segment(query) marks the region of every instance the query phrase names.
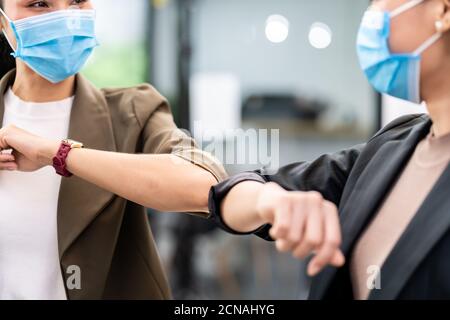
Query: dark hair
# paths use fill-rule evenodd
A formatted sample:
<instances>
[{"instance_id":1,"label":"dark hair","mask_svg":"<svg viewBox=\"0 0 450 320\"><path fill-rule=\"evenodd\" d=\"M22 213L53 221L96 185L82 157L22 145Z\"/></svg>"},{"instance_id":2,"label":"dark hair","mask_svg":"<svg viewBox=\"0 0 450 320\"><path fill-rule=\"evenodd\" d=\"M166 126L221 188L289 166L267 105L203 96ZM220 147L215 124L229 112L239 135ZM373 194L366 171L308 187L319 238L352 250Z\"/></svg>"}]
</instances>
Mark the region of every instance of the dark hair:
<instances>
[{"instance_id":1,"label":"dark hair","mask_svg":"<svg viewBox=\"0 0 450 320\"><path fill-rule=\"evenodd\" d=\"M8 72L16 67L15 60L11 55L12 51L12 50L8 42L4 36L2 32L0 32L0 79ZM3 0L0 0L0 8L4 9L3 8Z\"/></svg>"}]
</instances>

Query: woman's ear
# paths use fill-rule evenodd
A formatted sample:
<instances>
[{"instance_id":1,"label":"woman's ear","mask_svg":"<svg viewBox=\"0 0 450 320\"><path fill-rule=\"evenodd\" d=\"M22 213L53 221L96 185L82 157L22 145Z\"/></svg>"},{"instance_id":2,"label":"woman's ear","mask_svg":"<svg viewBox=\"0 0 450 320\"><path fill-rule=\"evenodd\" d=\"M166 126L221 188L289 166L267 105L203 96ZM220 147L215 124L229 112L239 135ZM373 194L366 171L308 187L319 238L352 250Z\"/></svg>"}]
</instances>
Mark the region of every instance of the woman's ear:
<instances>
[{"instance_id":1,"label":"woman's ear","mask_svg":"<svg viewBox=\"0 0 450 320\"><path fill-rule=\"evenodd\" d=\"M436 23L436 28L437 32L439 32L444 33L450 30L450 0L442 0L444 8L443 13L437 18Z\"/></svg>"}]
</instances>

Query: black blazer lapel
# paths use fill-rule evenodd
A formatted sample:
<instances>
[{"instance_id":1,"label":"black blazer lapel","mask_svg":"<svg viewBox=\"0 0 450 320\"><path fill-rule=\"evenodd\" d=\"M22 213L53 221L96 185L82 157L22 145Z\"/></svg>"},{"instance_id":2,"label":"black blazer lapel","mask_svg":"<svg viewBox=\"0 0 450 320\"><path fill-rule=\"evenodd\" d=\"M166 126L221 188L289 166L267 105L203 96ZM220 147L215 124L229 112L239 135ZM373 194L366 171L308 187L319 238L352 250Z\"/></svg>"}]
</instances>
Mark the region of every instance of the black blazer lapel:
<instances>
[{"instance_id":1,"label":"black blazer lapel","mask_svg":"<svg viewBox=\"0 0 450 320\"><path fill-rule=\"evenodd\" d=\"M340 212L340 216L343 239L342 249L347 259L347 264L351 258L352 249L356 241L380 206L414 152L416 147L421 140L428 134L431 127L431 120L415 127L405 139L386 141L374 154L372 158L368 159L368 163L359 178L346 202L341 205ZM323 298L337 271L335 268L328 267L314 280L310 296L311 299L319 299ZM370 149L370 144L366 147Z\"/></svg>"},{"instance_id":2,"label":"black blazer lapel","mask_svg":"<svg viewBox=\"0 0 450 320\"><path fill-rule=\"evenodd\" d=\"M413 154L419 142L428 134L431 127L431 120L414 128L405 140L400 140L388 141L377 151L364 170L356 183L351 195L348 200L341 209L341 222L343 237L343 242L342 249L346 255L350 254L354 244L382 203L387 196Z\"/></svg>"},{"instance_id":3,"label":"black blazer lapel","mask_svg":"<svg viewBox=\"0 0 450 320\"><path fill-rule=\"evenodd\" d=\"M381 290L372 290L369 299L374 300L389 300L396 299L416 269L442 237L447 233L450 227L450 198L448 195L448 191L450 180L450 165L448 167L435 186L400 239L387 259L381 270Z\"/></svg>"}]
</instances>

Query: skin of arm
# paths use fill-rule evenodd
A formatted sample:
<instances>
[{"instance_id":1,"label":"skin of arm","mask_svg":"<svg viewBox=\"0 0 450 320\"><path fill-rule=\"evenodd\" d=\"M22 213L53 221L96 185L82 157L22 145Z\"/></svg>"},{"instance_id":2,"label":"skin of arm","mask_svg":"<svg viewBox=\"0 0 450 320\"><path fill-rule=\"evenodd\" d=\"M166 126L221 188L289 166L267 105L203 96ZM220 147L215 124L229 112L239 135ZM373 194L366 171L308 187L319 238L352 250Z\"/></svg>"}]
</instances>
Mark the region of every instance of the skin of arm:
<instances>
[{"instance_id":1,"label":"skin of arm","mask_svg":"<svg viewBox=\"0 0 450 320\"><path fill-rule=\"evenodd\" d=\"M248 181L239 184L232 189L222 203L221 207L222 217L227 225L234 230L244 233L251 232L262 226L263 224L269 222L263 220L258 211L257 208L258 199L264 188L264 184L258 182Z\"/></svg>"},{"instance_id":2,"label":"skin of arm","mask_svg":"<svg viewBox=\"0 0 450 320\"><path fill-rule=\"evenodd\" d=\"M75 175L100 187L139 204L161 211L192 212L200 211L207 212L208 196L209 190L217 181L211 173L174 155L136 155L107 152L85 149L74 149L69 155L67 161L68 170ZM102 164L97 167L95 163Z\"/></svg>"},{"instance_id":3,"label":"skin of arm","mask_svg":"<svg viewBox=\"0 0 450 320\"><path fill-rule=\"evenodd\" d=\"M116 153L86 149L72 149L66 160L67 169L76 176L102 188L141 205L161 211L188 212L208 212L208 191L218 181L210 172L175 155L140 155ZM0 169L28 171L34 171L46 166L51 166L53 159L57 152L61 143L57 141L51 141L31 134L14 126L8 126L0 129L0 145L1 149L14 148L13 155L0 155Z\"/></svg>"}]
</instances>

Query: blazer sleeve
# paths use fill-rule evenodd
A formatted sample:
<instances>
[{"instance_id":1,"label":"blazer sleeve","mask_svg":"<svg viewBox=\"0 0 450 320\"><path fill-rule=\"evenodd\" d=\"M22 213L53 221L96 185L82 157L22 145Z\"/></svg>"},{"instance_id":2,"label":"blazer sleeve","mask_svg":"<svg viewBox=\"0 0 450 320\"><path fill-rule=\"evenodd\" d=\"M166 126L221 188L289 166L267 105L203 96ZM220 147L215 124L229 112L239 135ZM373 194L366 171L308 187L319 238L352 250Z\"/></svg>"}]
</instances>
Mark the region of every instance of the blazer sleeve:
<instances>
[{"instance_id":1,"label":"blazer sleeve","mask_svg":"<svg viewBox=\"0 0 450 320\"><path fill-rule=\"evenodd\" d=\"M195 140L190 136L188 132L182 130L177 127L174 121L170 106L166 100L155 91L151 86L140 88L140 94L134 96L135 110L136 110L142 126L142 147L143 153L150 154L171 154L202 168L212 174L219 183L227 178L227 174L223 166L217 158L199 148ZM148 105L148 101L157 101L149 114L147 107L143 108L143 105ZM192 213L204 217L209 216L209 212ZM143 110L147 112L138 112ZM144 114L145 118L141 115Z\"/></svg>"},{"instance_id":2,"label":"blazer sleeve","mask_svg":"<svg viewBox=\"0 0 450 320\"><path fill-rule=\"evenodd\" d=\"M285 189L291 191L317 191L321 193L325 199L334 203L339 206L342 195L349 176L353 169L355 164L367 146L371 145L371 150L376 150L375 145L379 145L389 141L390 137L384 137L389 133L400 132L405 128L410 127L419 121L424 121L429 119L427 115L421 114L413 114L404 116L396 119L376 133L366 144L361 144L349 149L333 154L325 155L312 162L301 162L289 165L280 169L276 174L272 175L264 174L261 170L252 172L243 173L233 177L219 184L211 189L209 196L209 207L211 214L210 219L214 221L217 225L229 233L241 235L245 234L237 232L226 225L223 220L220 212L221 204L223 200L233 187L245 181L254 181L262 183L275 182ZM266 240L272 240L269 235L270 225L266 225L253 232L247 234L254 234Z\"/></svg>"},{"instance_id":3,"label":"blazer sleeve","mask_svg":"<svg viewBox=\"0 0 450 320\"><path fill-rule=\"evenodd\" d=\"M230 191L236 185L245 181L254 181L262 183L275 182L288 191L318 191L328 200L338 205L340 201L347 179L355 163L365 146L365 144L361 144L349 149L333 154L323 156L312 162L301 162L292 164L282 168L275 175L270 175L264 174L261 170L243 173L233 177L219 184L211 189L209 197L209 206L211 214L210 218L221 228L230 233L239 235L254 234L266 240L271 240L268 232L272 226L266 225L255 231L250 233L239 233L227 226L223 221L220 210L222 201Z\"/></svg>"},{"instance_id":4,"label":"blazer sleeve","mask_svg":"<svg viewBox=\"0 0 450 320\"><path fill-rule=\"evenodd\" d=\"M220 182L228 177L223 166L215 157L199 148L196 142L187 132L178 128L174 122L172 114L167 103L162 103L151 116L147 122L144 129L144 145L143 149L145 153L162 154L172 154L192 163L208 171Z\"/></svg>"}]
</instances>

